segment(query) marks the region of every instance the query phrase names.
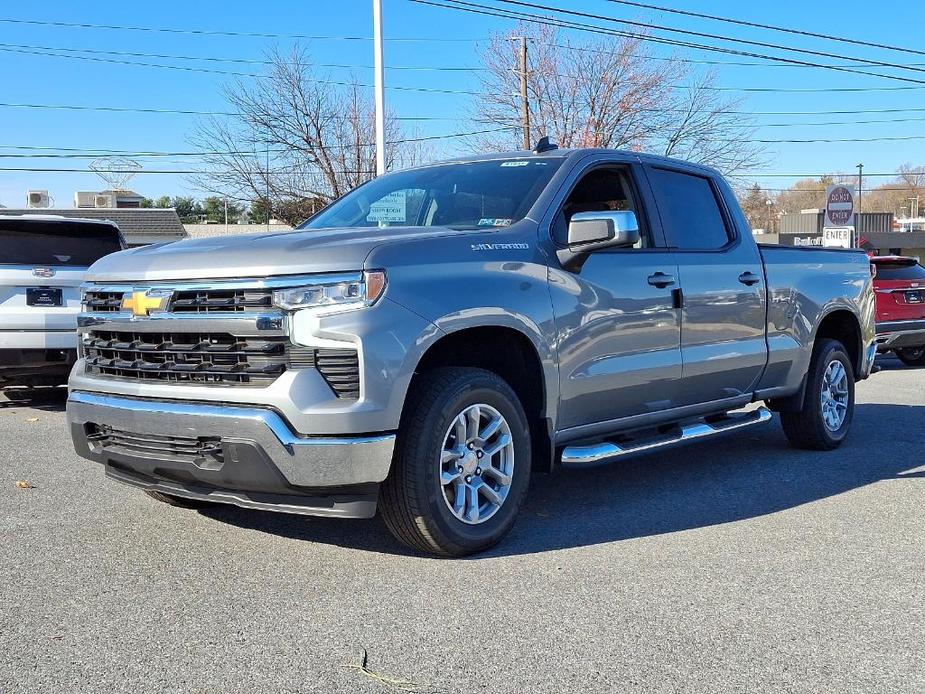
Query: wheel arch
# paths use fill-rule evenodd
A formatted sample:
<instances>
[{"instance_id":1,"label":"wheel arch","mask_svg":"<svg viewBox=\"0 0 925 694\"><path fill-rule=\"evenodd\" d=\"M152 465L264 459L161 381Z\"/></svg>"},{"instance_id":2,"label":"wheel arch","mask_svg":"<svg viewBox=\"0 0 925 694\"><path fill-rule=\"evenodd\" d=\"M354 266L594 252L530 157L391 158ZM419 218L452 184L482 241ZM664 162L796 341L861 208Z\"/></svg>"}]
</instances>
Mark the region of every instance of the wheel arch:
<instances>
[{"instance_id":1,"label":"wheel arch","mask_svg":"<svg viewBox=\"0 0 925 694\"><path fill-rule=\"evenodd\" d=\"M856 313L846 306L837 305L822 313L805 348L810 351L810 357L807 361L807 368L802 377L799 389L794 393L785 397L771 399L769 403L771 409L777 412L797 412L803 408L809 370L812 363L812 357L819 342L824 339L836 339L846 348L856 379L863 367L862 360L864 359L863 338L860 321Z\"/></svg>"},{"instance_id":2,"label":"wheel arch","mask_svg":"<svg viewBox=\"0 0 925 694\"><path fill-rule=\"evenodd\" d=\"M410 394L421 375L439 367L456 366L482 368L496 374L507 382L518 396L528 417L533 448L534 467L541 470L552 469L552 424L555 420L555 409L558 399L557 380L549 378L549 370L556 368L544 343L537 339L538 334L507 324L496 323L476 324L469 323L448 331L443 330L426 346L416 364L408 390Z\"/></svg>"}]
</instances>

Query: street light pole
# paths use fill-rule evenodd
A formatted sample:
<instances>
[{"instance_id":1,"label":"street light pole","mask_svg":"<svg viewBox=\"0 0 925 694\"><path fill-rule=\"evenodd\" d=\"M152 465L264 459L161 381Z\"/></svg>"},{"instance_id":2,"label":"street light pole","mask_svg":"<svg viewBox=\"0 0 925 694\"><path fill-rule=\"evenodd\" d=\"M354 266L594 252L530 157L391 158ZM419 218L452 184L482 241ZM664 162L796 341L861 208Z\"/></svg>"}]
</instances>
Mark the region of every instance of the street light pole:
<instances>
[{"instance_id":1,"label":"street light pole","mask_svg":"<svg viewBox=\"0 0 925 694\"><path fill-rule=\"evenodd\" d=\"M385 143L385 114L383 48L382 25L382 13L381 0L373 0L374 42L375 101L375 128L376 150L376 171L377 175L385 174L386 168Z\"/></svg>"}]
</instances>

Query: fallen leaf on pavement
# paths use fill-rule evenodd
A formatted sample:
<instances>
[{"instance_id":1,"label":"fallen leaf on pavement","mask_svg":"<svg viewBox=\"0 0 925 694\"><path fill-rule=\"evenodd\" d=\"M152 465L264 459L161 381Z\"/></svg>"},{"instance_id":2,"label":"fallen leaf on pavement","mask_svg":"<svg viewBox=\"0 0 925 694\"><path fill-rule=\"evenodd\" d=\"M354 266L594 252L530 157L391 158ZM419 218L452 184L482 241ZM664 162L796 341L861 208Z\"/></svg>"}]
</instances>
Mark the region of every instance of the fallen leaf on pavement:
<instances>
[{"instance_id":1,"label":"fallen leaf on pavement","mask_svg":"<svg viewBox=\"0 0 925 694\"><path fill-rule=\"evenodd\" d=\"M33 489L36 487L25 480L19 480L15 482L15 487L18 489Z\"/></svg>"},{"instance_id":2,"label":"fallen leaf on pavement","mask_svg":"<svg viewBox=\"0 0 925 694\"><path fill-rule=\"evenodd\" d=\"M26 419L26 422L33 423L39 421L39 418L37 417L34 417Z\"/></svg>"}]
</instances>

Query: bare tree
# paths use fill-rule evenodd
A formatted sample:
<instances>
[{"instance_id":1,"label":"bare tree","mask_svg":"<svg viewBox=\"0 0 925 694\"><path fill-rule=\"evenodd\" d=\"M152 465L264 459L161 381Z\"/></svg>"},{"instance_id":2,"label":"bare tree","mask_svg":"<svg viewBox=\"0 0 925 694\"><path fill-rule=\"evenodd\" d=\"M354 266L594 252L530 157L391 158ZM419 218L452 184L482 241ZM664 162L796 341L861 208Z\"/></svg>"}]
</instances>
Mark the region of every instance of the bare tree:
<instances>
[{"instance_id":1,"label":"bare tree","mask_svg":"<svg viewBox=\"0 0 925 694\"><path fill-rule=\"evenodd\" d=\"M499 150L517 148L522 143L519 50L518 37L526 37L529 42L528 90L532 128L538 136L548 135L563 147L602 147L652 151L712 165L730 174L759 164L762 149L748 140L753 129L748 118L734 112L741 104L736 100L723 100L713 85L713 74L696 75L677 59L651 56L641 35L576 44L560 37L554 27L522 25L509 35L495 35L481 55L486 72L473 114L474 120L507 128L503 134L488 136L477 141L481 147Z\"/></svg>"},{"instance_id":2,"label":"bare tree","mask_svg":"<svg viewBox=\"0 0 925 694\"><path fill-rule=\"evenodd\" d=\"M269 55L269 67L266 75L247 81L240 79L225 88L224 94L235 115L211 117L199 125L191 141L203 153L206 173L196 176L195 182L205 190L230 197L266 201L268 196L274 210L300 210L329 202L375 176L374 108L363 87L354 82L335 83L315 71L303 47L284 54L277 51ZM411 134L404 132L394 118L386 117L387 163L389 167L413 165L424 156L424 150Z\"/></svg>"}]
</instances>

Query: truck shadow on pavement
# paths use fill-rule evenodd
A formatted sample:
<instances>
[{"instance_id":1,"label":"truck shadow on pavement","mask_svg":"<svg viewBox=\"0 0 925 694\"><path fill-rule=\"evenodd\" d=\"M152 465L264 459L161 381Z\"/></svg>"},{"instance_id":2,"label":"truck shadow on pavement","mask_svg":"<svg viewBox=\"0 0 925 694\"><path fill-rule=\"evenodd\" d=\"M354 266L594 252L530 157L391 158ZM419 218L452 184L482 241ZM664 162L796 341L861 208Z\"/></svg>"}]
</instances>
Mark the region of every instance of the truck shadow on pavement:
<instances>
[{"instance_id":1,"label":"truck shadow on pavement","mask_svg":"<svg viewBox=\"0 0 925 694\"><path fill-rule=\"evenodd\" d=\"M469 559L477 560L601 544L728 523L770 514L836 495L883 480L925 477L918 469L925 464L925 406L858 404L852 432L840 450L823 453L790 449L777 421L738 435L645 455L589 470L557 470L549 475L537 474L513 532L495 548ZM405 555L414 554L393 539L380 519L365 521L310 518L224 507L202 511L215 520L279 536L375 552ZM903 433L885 450L881 439L884 429Z\"/></svg>"},{"instance_id":2,"label":"truck shadow on pavement","mask_svg":"<svg viewBox=\"0 0 925 694\"><path fill-rule=\"evenodd\" d=\"M48 387L35 389L21 388L14 388L0 389L0 409L31 409L54 412L65 412L68 392L65 387Z\"/></svg>"}]
</instances>

